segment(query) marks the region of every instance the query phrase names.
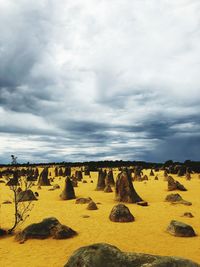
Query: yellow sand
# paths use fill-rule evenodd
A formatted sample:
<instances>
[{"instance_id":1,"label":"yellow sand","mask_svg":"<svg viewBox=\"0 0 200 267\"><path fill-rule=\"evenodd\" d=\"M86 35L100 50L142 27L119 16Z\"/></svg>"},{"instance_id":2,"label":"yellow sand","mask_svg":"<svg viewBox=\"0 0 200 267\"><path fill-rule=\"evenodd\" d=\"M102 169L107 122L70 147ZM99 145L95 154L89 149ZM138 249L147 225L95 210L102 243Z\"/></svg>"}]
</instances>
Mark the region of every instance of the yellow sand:
<instances>
[{"instance_id":1,"label":"yellow sand","mask_svg":"<svg viewBox=\"0 0 200 267\"><path fill-rule=\"evenodd\" d=\"M0 239L0 266L5 267L27 266L32 267L44 267L48 266L59 267L64 265L73 251L82 246L100 242L106 242L115 245L123 251L149 253L163 255L174 255L188 258L200 263L200 181L197 174L192 174L192 181L187 181L183 178L174 177L180 181L189 190L186 192L180 192L183 198L193 203L193 206L173 205L164 201L165 197L169 192L167 192L167 183L163 181L163 173L159 172L159 181L155 181L153 176L146 182L135 182L134 185L140 196L149 203L149 207L143 207L132 204L127 204L132 213L135 217L136 221L131 223L115 223L110 221L108 217L112 208L116 203L114 200L114 193L107 193L95 191L97 177L97 173L92 173L92 179L95 183L90 183L90 179L88 176L84 177L89 183L79 183L79 187L74 189L77 197L85 197L89 196L96 202L100 202L98 211L90 211L86 209L86 205L81 205L75 204L75 200L63 201L59 199L59 195L62 189L52 191L48 191L49 187L43 187L38 191L36 186L32 189L39 192L39 201L34 202L34 207L28 219L21 227L22 229L26 226L34 222L39 222L44 218L54 216L62 223L72 228L78 232L77 236L71 239L61 240L48 239L44 240L28 240L24 244L20 244L15 241L13 236ZM182 238L171 236L166 232L166 228L172 219L180 220L193 226L198 236L193 238ZM12 223L13 206L2 204L0 212L0 226L3 228L9 228ZM11 194L10 190L2 184L0 184L1 195L0 204L4 200L8 199ZM192 212L195 218L186 218L180 216L187 211ZM59 183L63 189L64 178L60 181L57 177L54 183ZM89 218L82 218L82 215L89 215ZM115 179L118 172L115 172ZM145 172L149 174L149 169Z\"/></svg>"}]
</instances>

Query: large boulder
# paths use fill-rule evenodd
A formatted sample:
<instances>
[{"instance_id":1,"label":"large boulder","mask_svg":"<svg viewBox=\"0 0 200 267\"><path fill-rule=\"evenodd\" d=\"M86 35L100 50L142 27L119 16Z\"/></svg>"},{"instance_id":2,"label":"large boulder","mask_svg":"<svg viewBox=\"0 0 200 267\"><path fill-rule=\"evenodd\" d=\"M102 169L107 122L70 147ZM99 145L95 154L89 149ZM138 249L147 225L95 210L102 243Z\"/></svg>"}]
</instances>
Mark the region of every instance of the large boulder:
<instances>
[{"instance_id":1,"label":"large boulder","mask_svg":"<svg viewBox=\"0 0 200 267\"><path fill-rule=\"evenodd\" d=\"M41 222L32 224L26 227L23 231L18 234L17 233L16 239L17 241L22 242L26 241L28 239L44 239L50 237L52 237L56 239L64 239L72 237L77 234L74 230L66 226L61 224L56 218L52 217L48 218L47 218L42 221Z\"/></svg>"},{"instance_id":2,"label":"large boulder","mask_svg":"<svg viewBox=\"0 0 200 267\"><path fill-rule=\"evenodd\" d=\"M113 207L109 216L109 219L114 222L130 222L134 221L134 217L131 213L128 207L123 204L119 204Z\"/></svg>"},{"instance_id":3,"label":"large boulder","mask_svg":"<svg viewBox=\"0 0 200 267\"><path fill-rule=\"evenodd\" d=\"M172 220L167 228L167 232L171 234L172 235L180 237L191 237L196 236L194 229L189 225L182 222L176 221L177 220Z\"/></svg>"},{"instance_id":4,"label":"large boulder","mask_svg":"<svg viewBox=\"0 0 200 267\"><path fill-rule=\"evenodd\" d=\"M65 267L171 267L200 267L200 265L196 263L186 259L176 257L162 256L153 255L140 253L129 253L123 252L116 247L109 244L103 243L99 243L97 244L93 244L88 246L82 247L75 251L64 266Z\"/></svg>"},{"instance_id":5,"label":"large boulder","mask_svg":"<svg viewBox=\"0 0 200 267\"><path fill-rule=\"evenodd\" d=\"M120 202L135 203L142 201L143 201L141 197L138 195L133 186L131 175L129 171L130 170L123 170L122 172L118 174L118 175L115 186L115 190L116 200Z\"/></svg>"},{"instance_id":6,"label":"large boulder","mask_svg":"<svg viewBox=\"0 0 200 267\"><path fill-rule=\"evenodd\" d=\"M65 185L64 189L60 195L60 198L63 200L67 200L74 199L76 198L73 186L71 181L69 177L67 177L65 181Z\"/></svg>"}]
</instances>

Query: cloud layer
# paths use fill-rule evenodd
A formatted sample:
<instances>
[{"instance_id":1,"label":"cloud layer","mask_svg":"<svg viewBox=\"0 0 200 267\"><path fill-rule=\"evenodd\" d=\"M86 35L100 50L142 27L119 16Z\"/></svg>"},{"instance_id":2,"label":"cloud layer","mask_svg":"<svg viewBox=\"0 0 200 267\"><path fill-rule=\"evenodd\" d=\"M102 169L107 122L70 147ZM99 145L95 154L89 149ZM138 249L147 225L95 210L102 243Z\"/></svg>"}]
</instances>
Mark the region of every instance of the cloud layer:
<instances>
[{"instance_id":1,"label":"cloud layer","mask_svg":"<svg viewBox=\"0 0 200 267\"><path fill-rule=\"evenodd\" d=\"M11 154L16 154L21 161L39 162L50 161L77 161L109 159L162 161L169 159L178 160L192 159L199 160L200 140L200 80L199 76L200 66L200 2L195 0L168 1L144 0L87 0L49 1L45 0L25 1L0 0L0 162L9 162Z\"/></svg>"}]
</instances>

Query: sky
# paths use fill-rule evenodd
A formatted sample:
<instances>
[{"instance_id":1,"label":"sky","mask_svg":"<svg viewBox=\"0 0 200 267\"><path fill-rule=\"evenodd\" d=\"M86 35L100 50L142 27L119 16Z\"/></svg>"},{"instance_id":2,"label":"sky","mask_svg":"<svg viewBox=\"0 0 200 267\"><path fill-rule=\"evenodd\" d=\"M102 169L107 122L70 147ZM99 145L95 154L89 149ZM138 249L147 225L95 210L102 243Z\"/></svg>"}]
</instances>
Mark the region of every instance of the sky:
<instances>
[{"instance_id":1,"label":"sky","mask_svg":"<svg viewBox=\"0 0 200 267\"><path fill-rule=\"evenodd\" d=\"M10 163L12 153L18 157L18 162L44 162L106 160L140 160L161 162L171 159L175 161L200 160L200 0L64 0L0 0L0 163Z\"/></svg>"}]
</instances>

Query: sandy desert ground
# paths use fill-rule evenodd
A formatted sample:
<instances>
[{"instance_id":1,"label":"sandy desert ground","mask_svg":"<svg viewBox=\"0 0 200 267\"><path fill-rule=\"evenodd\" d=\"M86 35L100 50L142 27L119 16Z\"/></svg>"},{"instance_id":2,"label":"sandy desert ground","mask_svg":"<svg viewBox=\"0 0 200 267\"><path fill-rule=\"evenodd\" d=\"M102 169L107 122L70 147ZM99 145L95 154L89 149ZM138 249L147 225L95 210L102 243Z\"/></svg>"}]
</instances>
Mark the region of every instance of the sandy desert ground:
<instances>
[{"instance_id":1,"label":"sandy desert ground","mask_svg":"<svg viewBox=\"0 0 200 267\"><path fill-rule=\"evenodd\" d=\"M64 265L72 252L81 246L88 245L92 243L105 242L115 245L119 248L124 251L149 253L163 255L173 255L188 258L200 263L200 180L197 174L192 174L192 178L190 182L183 178L179 178L175 175L172 176L179 181L189 190L185 192L179 192L184 199L192 202L192 206L177 205L173 205L164 201L167 194L167 183L163 178L163 171L158 173L159 180L155 182L154 177L149 177L149 181L145 182L134 182L134 186L139 195L150 204L148 207L142 207L135 204L126 204L129 208L135 218L135 222L129 223L115 223L110 221L108 217L112 208L116 203L114 200L114 193L105 193L101 191L95 191L97 179L97 172L91 172L91 178L84 176L88 183L79 182L79 186L75 189L76 197L86 197L90 196L95 202L101 202L98 205L98 210L91 211L86 209L86 204L75 204L75 200L71 200L63 201L58 198L64 185L64 177L60 181L57 177L54 182L61 185L61 189L53 191L48 191L49 187L43 187L38 191L36 185L31 190L39 192L39 200L34 202L34 207L29 217L21 227L21 229L34 222L38 222L47 217L56 217L61 223L67 225L79 233L73 238L62 240L47 239L45 240L27 240L23 245L15 241L14 236L7 237L0 239L0 266L5 267L16 267L20 266L39 267L44 267L49 266L60 267ZM198 236L191 238L184 238L171 236L165 230L172 219L178 220L189 224L193 227ZM13 218L13 204L1 204L0 215L0 226L3 228L10 228ZM0 184L0 204L1 202L12 198L12 192L4 184ZM180 217L186 211L192 212L194 218ZM143 173L149 175L150 170L147 170ZM119 171L114 171L115 179ZM83 218L82 215L89 215L89 218ZM91 179L95 183L90 183Z\"/></svg>"}]
</instances>

